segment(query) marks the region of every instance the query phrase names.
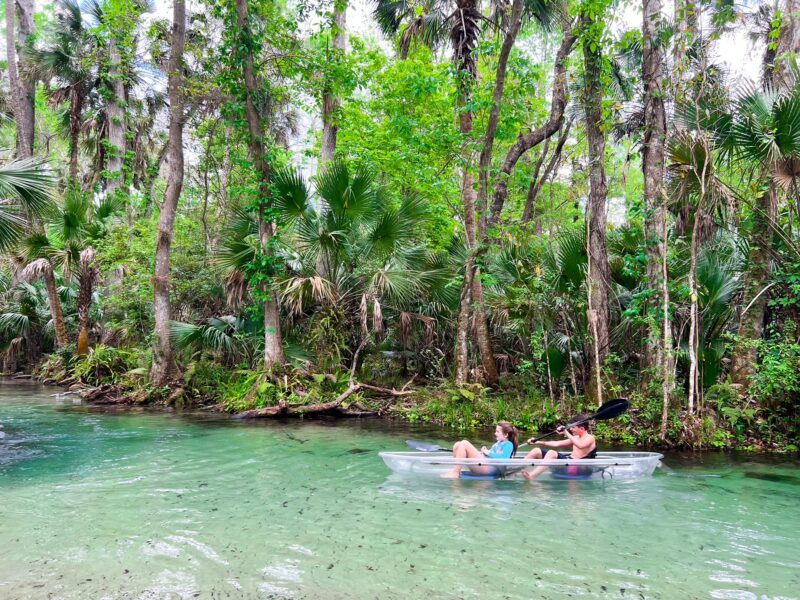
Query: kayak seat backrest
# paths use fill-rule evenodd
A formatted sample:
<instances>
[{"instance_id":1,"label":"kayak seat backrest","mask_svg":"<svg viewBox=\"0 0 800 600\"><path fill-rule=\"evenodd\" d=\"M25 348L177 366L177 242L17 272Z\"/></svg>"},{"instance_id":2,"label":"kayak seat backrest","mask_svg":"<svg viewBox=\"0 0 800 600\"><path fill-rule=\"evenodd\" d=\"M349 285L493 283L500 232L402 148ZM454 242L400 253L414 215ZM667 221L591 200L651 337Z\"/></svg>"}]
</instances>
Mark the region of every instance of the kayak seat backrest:
<instances>
[{"instance_id":1,"label":"kayak seat backrest","mask_svg":"<svg viewBox=\"0 0 800 600\"><path fill-rule=\"evenodd\" d=\"M501 478L500 473L481 475L483 474L478 474L467 471L462 471L460 474L460 479L486 480L495 480Z\"/></svg>"}]
</instances>

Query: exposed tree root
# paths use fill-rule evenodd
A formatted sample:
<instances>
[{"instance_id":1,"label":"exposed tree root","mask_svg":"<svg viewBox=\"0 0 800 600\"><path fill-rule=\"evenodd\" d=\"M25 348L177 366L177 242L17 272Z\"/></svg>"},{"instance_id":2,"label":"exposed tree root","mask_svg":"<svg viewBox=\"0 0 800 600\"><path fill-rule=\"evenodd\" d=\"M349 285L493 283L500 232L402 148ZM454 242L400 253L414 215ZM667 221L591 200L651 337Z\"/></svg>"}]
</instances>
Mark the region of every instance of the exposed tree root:
<instances>
[{"instance_id":1,"label":"exposed tree root","mask_svg":"<svg viewBox=\"0 0 800 600\"><path fill-rule=\"evenodd\" d=\"M303 416L311 414L335 414L339 416L348 417L368 416L381 414L389 408L390 402L375 410L369 409L356 402L345 408L341 405L354 393L364 390L368 390L380 395L395 397L411 395L415 391L406 389L411 380L400 390L385 388L363 383L357 383L351 380L349 387L335 399L328 402L316 404L292 404L282 403L275 406L244 411L236 414L235 418L241 419L292 416Z\"/></svg>"}]
</instances>

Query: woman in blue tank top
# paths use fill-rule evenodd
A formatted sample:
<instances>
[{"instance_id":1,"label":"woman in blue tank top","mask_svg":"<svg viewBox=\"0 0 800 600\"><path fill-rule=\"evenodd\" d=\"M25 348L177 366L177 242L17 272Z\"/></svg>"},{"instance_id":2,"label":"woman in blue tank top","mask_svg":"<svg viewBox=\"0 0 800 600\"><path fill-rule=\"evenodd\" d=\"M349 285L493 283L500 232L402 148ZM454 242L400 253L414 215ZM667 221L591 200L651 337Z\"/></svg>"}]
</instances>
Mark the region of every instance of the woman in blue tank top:
<instances>
[{"instance_id":1,"label":"woman in blue tank top","mask_svg":"<svg viewBox=\"0 0 800 600\"><path fill-rule=\"evenodd\" d=\"M503 421L497 424L495 431L496 443L490 448L482 447L479 451L469 440L462 440L453 444L453 458L469 458L504 459L511 458L517 450L519 437L518 430L511 423ZM473 473L480 475L493 475L498 471L495 467L488 465L469 465L469 470ZM455 465L452 470L441 476L445 478L459 478L461 473L462 465Z\"/></svg>"}]
</instances>

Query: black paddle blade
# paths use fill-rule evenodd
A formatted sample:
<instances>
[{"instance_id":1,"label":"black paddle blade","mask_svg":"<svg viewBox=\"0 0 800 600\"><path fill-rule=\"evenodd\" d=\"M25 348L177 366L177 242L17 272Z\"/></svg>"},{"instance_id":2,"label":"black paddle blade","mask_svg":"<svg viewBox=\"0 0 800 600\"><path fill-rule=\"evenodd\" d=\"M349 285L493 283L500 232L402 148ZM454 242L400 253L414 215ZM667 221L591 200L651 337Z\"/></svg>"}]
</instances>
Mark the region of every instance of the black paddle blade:
<instances>
[{"instance_id":1,"label":"black paddle blade","mask_svg":"<svg viewBox=\"0 0 800 600\"><path fill-rule=\"evenodd\" d=\"M627 411L629 407L629 402L625 399L617 399L611 400L603 404L591 418L595 420L605 420L617 417Z\"/></svg>"},{"instance_id":2,"label":"black paddle blade","mask_svg":"<svg viewBox=\"0 0 800 600\"><path fill-rule=\"evenodd\" d=\"M406 440L406 444L410 447L416 450L424 452L450 451L450 448L444 448L438 445L409 439L410 440Z\"/></svg>"}]
</instances>

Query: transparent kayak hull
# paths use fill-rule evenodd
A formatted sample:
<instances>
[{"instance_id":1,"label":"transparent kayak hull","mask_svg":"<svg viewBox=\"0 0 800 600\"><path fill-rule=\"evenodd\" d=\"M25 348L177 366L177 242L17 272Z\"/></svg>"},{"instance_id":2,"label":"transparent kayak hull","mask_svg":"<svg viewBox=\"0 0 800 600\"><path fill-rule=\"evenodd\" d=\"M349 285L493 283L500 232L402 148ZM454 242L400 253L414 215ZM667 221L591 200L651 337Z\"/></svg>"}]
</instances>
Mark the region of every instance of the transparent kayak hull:
<instances>
[{"instance_id":1,"label":"transparent kayak hull","mask_svg":"<svg viewBox=\"0 0 800 600\"><path fill-rule=\"evenodd\" d=\"M493 473L483 478L516 478L525 481L519 474L523 470L531 470L537 466L544 465L548 468L539 478L564 479L625 479L651 477L664 455L651 452L606 452L598 453L595 459L563 459L549 460L518 457L507 459L457 459L444 452L431 453L430 452L379 452L380 457L393 472L404 474L436 477L446 473L457 465L461 466L462 476L469 477L473 475L473 470L469 467L494 467Z\"/></svg>"}]
</instances>

